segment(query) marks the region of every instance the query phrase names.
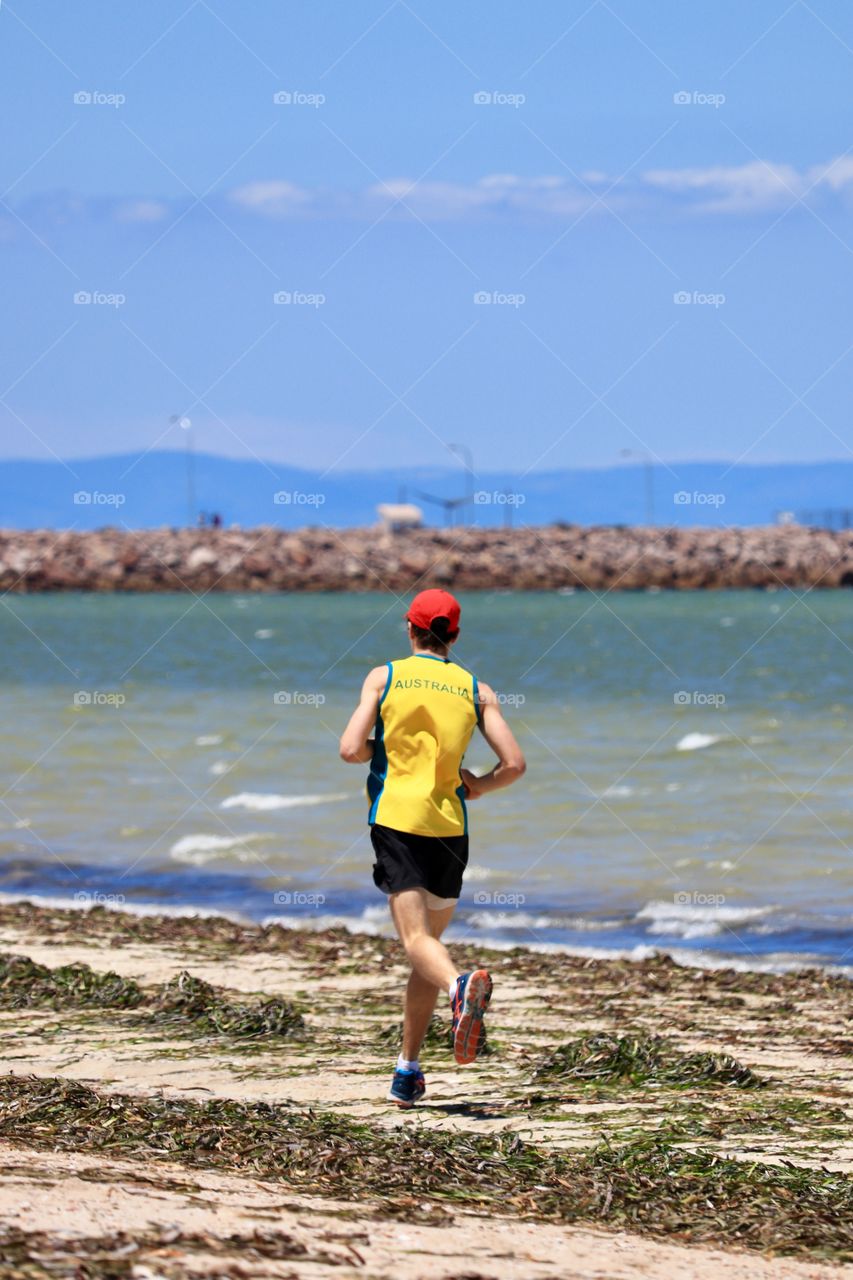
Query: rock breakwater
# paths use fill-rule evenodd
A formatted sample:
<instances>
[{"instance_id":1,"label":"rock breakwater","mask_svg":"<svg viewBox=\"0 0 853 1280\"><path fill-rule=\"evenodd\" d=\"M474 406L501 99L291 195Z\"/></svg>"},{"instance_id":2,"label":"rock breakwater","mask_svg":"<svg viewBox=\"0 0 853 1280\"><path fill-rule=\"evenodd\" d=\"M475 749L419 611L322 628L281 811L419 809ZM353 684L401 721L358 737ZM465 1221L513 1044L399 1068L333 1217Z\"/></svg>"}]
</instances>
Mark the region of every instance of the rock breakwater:
<instances>
[{"instance_id":1,"label":"rock breakwater","mask_svg":"<svg viewBox=\"0 0 853 1280\"><path fill-rule=\"evenodd\" d=\"M853 529L837 532L794 525L719 529L558 525L509 529L418 529L395 533L375 528L285 530L274 527L218 530L162 529L133 531L111 528L82 532L0 530L0 590L5 592L84 591L391 591L402 593L433 583L468 591L480 589L620 589L827 588L853 586Z\"/></svg>"}]
</instances>

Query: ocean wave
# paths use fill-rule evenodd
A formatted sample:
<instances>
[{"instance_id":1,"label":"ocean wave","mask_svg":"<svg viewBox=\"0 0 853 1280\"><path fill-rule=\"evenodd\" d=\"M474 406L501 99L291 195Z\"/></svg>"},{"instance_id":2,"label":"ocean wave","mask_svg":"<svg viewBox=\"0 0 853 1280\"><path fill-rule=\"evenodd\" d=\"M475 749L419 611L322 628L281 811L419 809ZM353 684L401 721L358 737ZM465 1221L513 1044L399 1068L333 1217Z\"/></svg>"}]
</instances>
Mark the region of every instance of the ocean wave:
<instances>
[{"instance_id":1,"label":"ocean wave","mask_svg":"<svg viewBox=\"0 0 853 1280\"><path fill-rule=\"evenodd\" d=\"M219 734L198 735L194 741L196 746L212 746L221 744L223 740L223 736Z\"/></svg>"},{"instance_id":2,"label":"ocean wave","mask_svg":"<svg viewBox=\"0 0 853 1280\"><path fill-rule=\"evenodd\" d=\"M692 751L706 748L715 744L723 740L724 735L695 732L691 732L683 736L676 744L676 750L683 751Z\"/></svg>"},{"instance_id":3,"label":"ocean wave","mask_svg":"<svg viewBox=\"0 0 853 1280\"><path fill-rule=\"evenodd\" d=\"M178 840L170 849L170 856L177 861L194 865L202 866L226 853L235 853L239 861L257 861L257 855L247 847L253 840L267 840L271 838L268 834L258 833L251 833L238 837L225 837L199 833L185 836Z\"/></svg>"},{"instance_id":4,"label":"ocean wave","mask_svg":"<svg viewBox=\"0 0 853 1280\"><path fill-rule=\"evenodd\" d=\"M243 792L229 797L221 802L219 807L223 809L242 808L254 811L267 811L318 805L346 800L352 798L352 792L287 796L270 793L259 793Z\"/></svg>"},{"instance_id":5,"label":"ocean wave","mask_svg":"<svg viewBox=\"0 0 853 1280\"><path fill-rule=\"evenodd\" d=\"M746 907L684 902L650 901L635 915L635 920L649 920L648 932L654 934L670 934L687 939L716 936L725 929L733 929L739 925L745 925L762 918L777 909L773 906Z\"/></svg>"},{"instance_id":6,"label":"ocean wave","mask_svg":"<svg viewBox=\"0 0 853 1280\"><path fill-rule=\"evenodd\" d=\"M555 918L547 915L537 915L517 910L479 910L476 906L466 914L466 922L476 929L524 929L529 930L559 927L562 922Z\"/></svg>"},{"instance_id":7,"label":"ocean wave","mask_svg":"<svg viewBox=\"0 0 853 1280\"><path fill-rule=\"evenodd\" d=\"M571 917L550 915L546 913L539 914L513 909L504 910L479 907L475 902L474 908L466 908L464 913L466 924L478 929L527 930L555 929L579 932L598 932L619 928L623 922L615 919L600 919L588 917Z\"/></svg>"},{"instance_id":8,"label":"ocean wave","mask_svg":"<svg viewBox=\"0 0 853 1280\"><path fill-rule=\"evenodd\" d=\"M78 910L87 911L98 907L139 917L154 917L214 919L220 918L242 925L249 925L253 923L250 918L238 912L219 909L215 910L186 905L180 906L155 903L141 903L124 900L120 894L81 891L79 896L45 895L34 893L20 893L0 892L0 904L28 903L40 908L61 910Z\"/></svg>"}]
</instances>

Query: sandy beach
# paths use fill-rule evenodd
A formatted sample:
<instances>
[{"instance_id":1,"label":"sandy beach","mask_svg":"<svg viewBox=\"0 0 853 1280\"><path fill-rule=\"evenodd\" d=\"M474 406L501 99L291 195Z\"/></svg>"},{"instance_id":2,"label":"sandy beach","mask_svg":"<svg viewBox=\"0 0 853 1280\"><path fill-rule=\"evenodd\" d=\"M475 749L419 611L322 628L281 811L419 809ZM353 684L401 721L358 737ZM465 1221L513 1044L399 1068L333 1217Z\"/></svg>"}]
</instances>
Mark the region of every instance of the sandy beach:
<instances>
[{"instance_id":1,"label":"sandy beach","mask_svg":"<svg viewBox=\"0 0 853 1280\"><path fill-rule=\"evenodd\" d=\"M0 1095L0 1252L5 1276L224 1276L635 1277L838 1277L853 1275L853 1136L849 1121L853 1075L850 983L813 970L785 975L683 968L662 957L633 964L517 950L487 956L496 980L489 1053L475 1068L456 1068L438 1022L424 1055L428 1095L414 1111L399 1112L384 1101L397 1038L403 957L396 943L362 934L260 928L213 918L138 916L105 910L68 911L13 904L0 908L0 1005L4 1036ZM454 947L460 965L474 958L465 946Z\"/></svg>"}]
</instances>

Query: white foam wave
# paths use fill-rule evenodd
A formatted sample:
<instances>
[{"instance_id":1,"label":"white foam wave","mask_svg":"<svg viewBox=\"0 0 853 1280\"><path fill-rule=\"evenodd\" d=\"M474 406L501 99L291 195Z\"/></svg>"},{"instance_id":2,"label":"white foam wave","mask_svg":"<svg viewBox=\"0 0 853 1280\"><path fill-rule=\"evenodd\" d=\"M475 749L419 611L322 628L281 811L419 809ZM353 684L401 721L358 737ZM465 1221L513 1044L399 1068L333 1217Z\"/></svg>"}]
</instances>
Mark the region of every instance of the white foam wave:
<instances>
[{"instance_id":1,"label":"white foam wave","mask_svg":"<svg viewBox=\"0 0 853 1280\"><path fill-rule=\"evenodd\" d=\"M560 926L561 922L546 915L538 915L517 910L484 910L476 908L467 915L467 922L473 927L479 929L525 929L532 930Z\"/></svg>"},{"instance_id":2,"label":"white foam wave","mask_svg":"<svg viewBox=\"0 0 853 1280\"><path fill-rule=\"evenodd\" d=\"M239 924L252 924L250 918L236 911L218 910L209 910L201 907L129 902L122 900L121 894L111 893L84 893L80 897L26 893L12 893L0 892L0 904L29 903L39 908L88 911L96 907L140 917L154 917L215 919L220 918Z\"/></svg>"},{"instance_id":3,"label":"white foam wave","mask_svg":"<svg viewBox=\"0 0 853 1280\"><path fill-rule=\"evenodd\" d=\"M762 918L776 909L772 906L746 907L684 902L650 901L636 914L635 920L650 920L648 932L654 934L669 934L687 939L716 936L725 929L732 929Z\"/></svg>"},{"instance_id":4,"label":"white foam wave","mask_svg":"<svg viewBox=\"0 0 853 1280\"><path fill-rule=\"evenodd\" d=\"M577 932L598 932L620 927L621 922L617 920L604 920L586 917L561 917L544 914L539 915L514 909L501 911L478 908L476 904L473 909L466 912L466 923L477 929L526 930L553 929L573 930Z\"/></svg>"},{"instance_id":5,"label":"white foam wave","mask_svg":"<svg viewBox=\"0 0 853 1280\"><path fill-rule=\"evenodd\" d=\"M676 750L683 751L692 751L707 748L722 740L723 735L694 732L684 735L676 744Z\"/></svg>"},{"instance_id":6,"label":"white foam wave","mask_svg":"<svg viewBox=\"0 0 853 1280\"><path fill-rule=\"evenodd\" d=\"M289 796L267 793L258 793L244 792L225 798L219 806L223 809L242 808L254 811L267 811L318 805L351 799L351 792Z\"/></svg>"},{"instance_id":7,"label":"white foam wave","mask_svg":"<svg viewBox=\"0 0 853 1280\"><path fill-rule=\"evenodd\" d=\"M184 836L171 846L170 855L177 861L193 865L202 866L225 853L235 853L239 861L257 861L257 855L248 847L251 841L269 839L269 836L261 833L250 833L241 837L219 836L200 833Z\"/></svg>"},{"instance_id":8,"label":"white foam wave","mask_svg":"<svg viewBox=\"0 0 853 1280\"><path fill-rule=\"evenodd\" d=\"M210 746L222 744L223 739L222 735L217 734L198 735L194 740L196 746Z\"/></svg>"}]
</instances>

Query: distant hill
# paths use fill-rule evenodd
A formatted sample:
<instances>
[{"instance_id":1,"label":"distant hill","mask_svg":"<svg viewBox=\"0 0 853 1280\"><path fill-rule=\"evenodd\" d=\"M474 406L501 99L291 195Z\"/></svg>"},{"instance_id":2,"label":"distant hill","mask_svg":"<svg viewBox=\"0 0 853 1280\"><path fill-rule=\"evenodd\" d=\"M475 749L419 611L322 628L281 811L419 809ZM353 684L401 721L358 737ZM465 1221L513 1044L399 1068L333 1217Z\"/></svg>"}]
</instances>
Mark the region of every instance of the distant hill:
<instances>
[{"instance_id":1,"label":"distant hill","mask_svg":"<svg viewBox=\"0 0 853 1280\"><path fill-rule=\"evenodd\" d=\"M445 523L443 508L418 496L422 493L451 499L463 496L466 480L461 468L319 473L278 464L199 454L193 464L194 509L219 513L226 524L299 526L315 524L348 527L374 524L377 503L407 500L423 506L427 524ZM0 463L0 528L90 528L113 524L140 528L189 523L187 460L182 453L159 451L143 455L119 455L67 462L13 460ZM660 525L692 526L751 525L773 523L779 511L789 511L814 523L839 522L842 509L853 508L853 462L748 465L708 462L651 467L654 522ZM474 501L466 510L466 522L487 526L505 523L540 525L560 521L585 524L641 524L646 523L649 475L641 464L605 468L539 472L520 478L508 472L483 472L474 477Z\"/></svg>"}]
</instances>

